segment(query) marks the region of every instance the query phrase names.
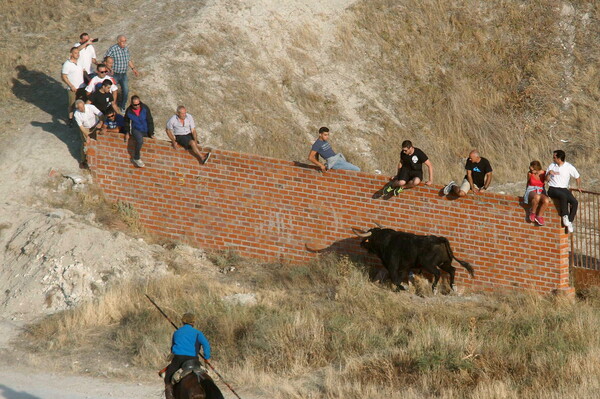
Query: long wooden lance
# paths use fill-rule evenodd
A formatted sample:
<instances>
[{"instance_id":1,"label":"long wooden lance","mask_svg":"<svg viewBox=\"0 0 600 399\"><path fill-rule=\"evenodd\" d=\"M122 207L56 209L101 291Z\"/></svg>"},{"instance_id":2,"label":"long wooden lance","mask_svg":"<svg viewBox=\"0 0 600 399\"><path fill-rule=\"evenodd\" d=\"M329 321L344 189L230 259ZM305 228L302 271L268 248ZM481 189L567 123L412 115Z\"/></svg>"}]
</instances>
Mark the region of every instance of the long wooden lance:
<instances>
[{"instance_id":1,"label":"long wooden lance","mask_svg":"<svg viewBox=\"0 0 600 399\"><path fill-rule=\"evenodd\" d=\"M205 363L209 365L209 366L221 380L233 393L238 399L242 399L236 392L225 380L222 376L204 356L200 353L197 354L203 359ZM157 309L170 323L176 331L178 328L177 326L168 316L155 302L155 301L146 294L145 295L147 298Z\"/></svg>"}]
</instances>

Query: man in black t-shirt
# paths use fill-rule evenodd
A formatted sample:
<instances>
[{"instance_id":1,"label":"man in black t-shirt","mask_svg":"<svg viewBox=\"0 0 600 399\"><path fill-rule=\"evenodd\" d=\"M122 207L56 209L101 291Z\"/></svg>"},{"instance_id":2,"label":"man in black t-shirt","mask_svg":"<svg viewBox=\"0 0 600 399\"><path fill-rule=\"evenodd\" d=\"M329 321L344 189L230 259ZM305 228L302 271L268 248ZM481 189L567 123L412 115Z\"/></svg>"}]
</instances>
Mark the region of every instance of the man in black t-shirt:
<instances>
[{"instance_id":1,"label":"man in black t-shirt","mask_svg":"<svg viewBox=\"0 0 600 399\"><path fill-rule=\"evenodd\" d=\"M465 197L470 189L476 194L488 189L489 186L492 180L492 168L490 163L486 158L480 157L478 150L472 150L470 153L465 165L466 174L460 187L453 181L448 184L444 189L444 194L447 195L451 193L460 197Z\"/></svg>"},{"instance_id":2,"label":"man in black t-shirt","mask_svg":"<svg viewBox=\"0 0 600 399\"><path fill-rule=\"evenodd\" d=\"M114 95L112 94L110 90L113 83L110 79L105 79L102 83L99 89L92 93L88 94L88 98L87 103L90 103L97 107L103 114L106 114L109 109L113 109L117 112L116 106L113 106Z\"/></svg>"},{"instance_id":3,"label":"man in black t-shirt","mask_svg":"<svg viewBox=\"0 0 600 399\"><path fill-rule=\"evenodd\" d=\"M396 176L392 177L390 182L386 184L383 191L386 194L393 192L396 196L404 190L419 185L423 178L423 171L422 165L425 164L428 169L428 179L424 185L431 185L433 182L433 166L425 153L418 148L413 147L412 142L406 139L402 144L402 151L400 157L400 161L398 165L398 172Z\"/></svg>"}]
</instances>

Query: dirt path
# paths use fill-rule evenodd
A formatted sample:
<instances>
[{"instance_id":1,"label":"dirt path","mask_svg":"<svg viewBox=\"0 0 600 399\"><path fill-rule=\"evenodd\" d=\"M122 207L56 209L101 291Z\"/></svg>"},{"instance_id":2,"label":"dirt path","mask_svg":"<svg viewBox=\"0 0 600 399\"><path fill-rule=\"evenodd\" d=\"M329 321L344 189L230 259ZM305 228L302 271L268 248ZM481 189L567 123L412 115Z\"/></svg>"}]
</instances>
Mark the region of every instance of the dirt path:
<instances>
[{"instance_id":1,"label":"dirt path","mask_svg":"<svg viewBox=\"0 0 600 399\"><path fill-rule=\"evenodd\" d=\"M160 384L148 385L131 382L116 382L112 380L78 376L70 376L42 373L30 370L20 370L12 371L0 369L0 398L11 399L101 399L128 398L132 399L153 398L163 398L163 393L160 389Z\"/></svg>"}]
</instances>

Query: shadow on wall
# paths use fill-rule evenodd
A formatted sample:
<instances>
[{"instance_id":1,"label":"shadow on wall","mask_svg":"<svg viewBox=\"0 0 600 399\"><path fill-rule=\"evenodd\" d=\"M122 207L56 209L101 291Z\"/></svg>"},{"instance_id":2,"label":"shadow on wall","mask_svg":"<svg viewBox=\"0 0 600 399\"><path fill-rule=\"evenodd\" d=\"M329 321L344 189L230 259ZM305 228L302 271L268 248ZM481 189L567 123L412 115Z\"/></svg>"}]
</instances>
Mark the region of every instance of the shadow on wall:
<instances>
[{"instance_id":1,"label":"shadow on wall","mask_svg":"<svg viewBox=\"0 0 600 399\"><path fill-rule=\"evenodd\" d=\"M41 399L37 396L35 396L25 392L19 392L12 389L4 385L0 384L0 397L8 399Z\"/></svg>"},{"instance_id":2,"label":"shadow on wall","mask_svg":"<svg viewBox=\"0 0 600 399\"><path fill-rule=\"evenodd\" d=\"M52 117L52 122L43 122L31 121L32 126L40 127L45 131L54 135L59 139L66 144L72 157L78 160L81 143L78 131L76 127L69 129L64 122L67 120L67 93L62 83L42 72L31 70L24 65L20 65L15 68L17 72L17 77L13 79L12 92L16 97L37 107L48 114Z\"/></svg>"},{"instance_id":3,"label":"shadow on wall","mask_svg":"<svg viewBox=\"0 0 600 399\"><path fill-rule=\"evenodd\" d=\"M371 281L380 281L384 269L378 257L369 253L364 249L360 247L360 239L357 237L351 237L340 240L334 242L328 246L321 246L317 243L309 242L305 243L305 247L308 252L322 254L334 253L338 255L347 256L353 263L359 267L363 267L365 272L367 272Z\"/></svg>"}]
</instances>

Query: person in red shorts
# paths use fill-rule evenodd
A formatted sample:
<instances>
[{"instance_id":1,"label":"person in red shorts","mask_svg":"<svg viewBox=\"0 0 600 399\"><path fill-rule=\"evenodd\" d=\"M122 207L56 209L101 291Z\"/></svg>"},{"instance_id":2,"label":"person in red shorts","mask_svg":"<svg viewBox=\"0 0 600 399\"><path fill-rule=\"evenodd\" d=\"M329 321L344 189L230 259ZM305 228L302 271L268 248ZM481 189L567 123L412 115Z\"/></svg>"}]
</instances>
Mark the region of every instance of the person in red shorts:
<instances>
[{"instance_id":1,"label":"person in red shorts","mask_svg":"<svg viewBox=\"0 0 600 399\"><path fill-rule=\"evenodd\" d=\"M531 204L529 215L529 221L543 227L545 223L543 216L542 216L550 203L550 198L548 197L544 187L545 183L546 173L542 168L541 163L536 160L530 162L527 178L527 184L525 193L523 199L525 204Z\"/></svg>"}]
</instances>

